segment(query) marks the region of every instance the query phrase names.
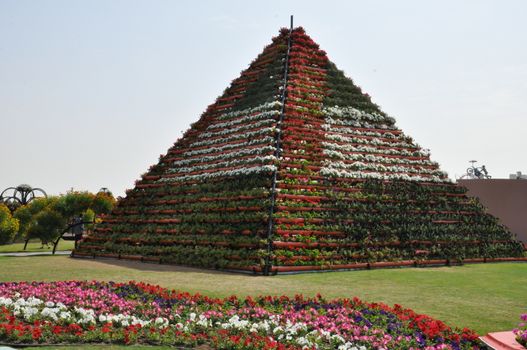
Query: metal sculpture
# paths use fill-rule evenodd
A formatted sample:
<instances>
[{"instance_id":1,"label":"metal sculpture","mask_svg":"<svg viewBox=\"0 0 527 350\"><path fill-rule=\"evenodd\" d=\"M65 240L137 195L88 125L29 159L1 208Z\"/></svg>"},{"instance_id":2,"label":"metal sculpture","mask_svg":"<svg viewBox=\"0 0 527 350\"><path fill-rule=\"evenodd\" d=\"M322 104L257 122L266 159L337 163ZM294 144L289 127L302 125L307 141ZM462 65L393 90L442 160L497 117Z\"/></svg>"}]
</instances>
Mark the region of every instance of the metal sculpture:
<instances>
[{"instance_id":1,"label":"metal sculpture","mask_svg":"<svg viewBox=\"0 0 527 350\"><path fill-rule=\"evenodd\" d=\"M465 174L460 178L463 179L490 179L491 177L488 173L487 169L486 169L485 165L480 166L482 167L477 167L475 166L476 160L472 160L468 162L471 163L471 167L467 169Z\"/></svg>"},{"instance_id":2,"label":"metal sculpture","mask_svg":"<svg viewBox=\"0 0 527 350\"><path fill-rule=\"evenodd\" d=\"M78 243L83 237L85 230L85 225L93 225L96 223L95 219L92 221L83 221L81 217L78 218L73 220L73 221L68 227L64 229L58 237L53 244L53 248L52 253L54 255L56 251L60 239L67 241L74 241L74 247L77 248Z\"/></svg>"},{"instance_id":3,"label":"metal sculpture","mask_svg":"<svg viewBox=\"0 0 527 350\"><path fill-rule=\"evenodd\" d=\"M29 185L25 184L22 184L16 187L9 187L4 190L0 193L0 202L4 203L12 212L18 207L22 205L26 205L34 199L38 197L47 197L46 193L43 189L39 188L33 188Z\"/></svg>"},{"instance_id":4,"label":"metal sculpture","mask_svg":"<svg viewBox=\"0 0 527 350\"><path fill-rule=\"evenodd\" d=\"M108 189L109 188L104 187L103 187L99 189L98 193L106 193L108 194L112 192Z\"/></svg>"}]
</instances>

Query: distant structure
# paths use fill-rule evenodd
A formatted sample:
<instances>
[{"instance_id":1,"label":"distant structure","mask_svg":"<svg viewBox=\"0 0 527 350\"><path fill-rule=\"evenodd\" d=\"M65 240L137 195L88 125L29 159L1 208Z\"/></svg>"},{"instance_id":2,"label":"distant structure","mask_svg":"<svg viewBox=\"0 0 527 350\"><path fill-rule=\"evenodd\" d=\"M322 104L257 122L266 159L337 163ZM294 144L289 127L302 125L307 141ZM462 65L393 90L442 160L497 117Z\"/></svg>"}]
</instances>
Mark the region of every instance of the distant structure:
<instances>
[{"instance_id":1,"label":"distant structure","mask_svg":"<svg viewBox=\"0 0 527 350\"><path fill-rule=\"evenodd\" d=\"M9 187L4 190L0 193L0 202L4 203L12 212L18 207L22 205L26 205L34 199L38 197L47 197L46 193L43 189L39 188L33 188L29 185L25 184L22 184L15 187Z\"/></svg>"},{"instance_id":2,"label":"distant structure","mask_svg":"<svg viewBox=\"0 0 527 350\"><path fill-rule=\"evenodd\" d=\"M475 164L476 162L477 164L477 160L470 160L471 165L468 169L467 167L466 173L459 179L490 179L491 177L488 173L487 169L486 168L484 164L480 167L476 167Z\"/></svg>"},{"instance_id":3,"label":"distant structure","mask_svg":"<svg viewBox=\"0 0 527 350\"><path fill-rule=\"evenodd\" d=\"M465 180L459 179L458 184L467 188L469 196L477 198L487 209L489 213L498 218L500 222L508 228L518 239L527 244L527 222L524 217L527 211L527 177L519 172L516 174L512 174L510 179L477 179Z\"/></svg>"},{"instance_id":4,"label":"distant structure","mask_svg":"<svg viewBox=\"0 0 527 350\"><path fill-rule=\"evenodd\" d=\"M509 179L526 179L527 181L527 175L523 174L522 173L521 171L517 171L515 174L511 174L509 175Z\"/></svg>"}]
</instances>

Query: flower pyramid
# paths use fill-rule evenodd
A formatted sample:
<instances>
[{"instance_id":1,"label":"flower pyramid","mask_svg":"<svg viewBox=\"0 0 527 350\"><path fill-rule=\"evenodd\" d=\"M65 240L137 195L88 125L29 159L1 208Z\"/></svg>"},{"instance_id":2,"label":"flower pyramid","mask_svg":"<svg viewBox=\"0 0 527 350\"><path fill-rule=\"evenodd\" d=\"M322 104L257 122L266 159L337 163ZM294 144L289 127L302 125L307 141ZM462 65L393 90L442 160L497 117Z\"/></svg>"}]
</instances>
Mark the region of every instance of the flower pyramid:
<instances>
[{"instance_id":1,"label":"flower pyramid","mask_svg":"<svg viewBox=\"0 0 527 350\"><path fill-rule=\"evenodd\" d=\"M441 264L522 259L522 245L475 200L467 197L465 188L452 183L426 151L395 125L395 120L385 113L329 60L325 52L300 28L284 29L201 116L191 127L127 193L114 210L73 252L74 257L97 256L247 271L265 274L281 272L360 268L383 266Z\"/></svg>"}]
</instances>

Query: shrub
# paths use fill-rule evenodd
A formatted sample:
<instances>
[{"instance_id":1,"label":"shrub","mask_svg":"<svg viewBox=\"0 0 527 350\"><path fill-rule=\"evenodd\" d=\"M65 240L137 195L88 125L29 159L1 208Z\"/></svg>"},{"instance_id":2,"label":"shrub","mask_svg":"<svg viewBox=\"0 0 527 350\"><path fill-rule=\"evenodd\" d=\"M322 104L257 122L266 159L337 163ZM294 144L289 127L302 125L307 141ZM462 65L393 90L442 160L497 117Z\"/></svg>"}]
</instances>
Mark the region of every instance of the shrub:
<instances>
[{"instance_id":1,"label":"shrub","mask_svg":"<svg viewBox=\"0 0 527 350\"><path fill-rule=\"evenodd\" d=\"M3 204L0 204L0 244L4 244L12 242L16 235L18 231L19 227L19 223L18 219L12 217L11 213L8 207Z\"/></svg>"},{"instance_id":2,"label":"shrub","mask_svg":"<svg viewBox=\"0 0 527 350\"><path fill-rule=\"evenodd\" d=\"M27 238L37 238L41 240L42 244L46 244L52 241L58 237L64 228L68 221L59 213L52 208L48 207L37 214L34 218L34 222L27 233Z\"/></svg>"},{"instance_id":3,"label":"shrub","mask_svg":"<svg viewBox=\"0 0 527 350\"><path fill-rule=\"evenodd\" d=\"M115 204L115 200L111 194L107 193L98 193L97 195L87 192L68 192L67 194L59 196L52 196L45 198L38 198L30 202L28 205L20 207L15 211L14 216L20 223L20 228L16 237L25 239L36 238L40 239L44 245L56 239L74 218L81 216L84 221L93 222L97 214L105 214L110 212Z\"/></svg>"},{"instance_id":4,"label":"shrub","mask_svg":"<svg viewBox=\"0 0 527 350\"><path fill-rule=\"evenodd\" d=\"M28 204L24 206L17 208L13 215L13 216L19 220L20 225L15 239L25 239L28 233L31 228L35 223L34 219L36 215L46 208L51 205L56 201L56 197L48 197L46 198L38 198L33 200Z\"/></svg>"}]
</instances>

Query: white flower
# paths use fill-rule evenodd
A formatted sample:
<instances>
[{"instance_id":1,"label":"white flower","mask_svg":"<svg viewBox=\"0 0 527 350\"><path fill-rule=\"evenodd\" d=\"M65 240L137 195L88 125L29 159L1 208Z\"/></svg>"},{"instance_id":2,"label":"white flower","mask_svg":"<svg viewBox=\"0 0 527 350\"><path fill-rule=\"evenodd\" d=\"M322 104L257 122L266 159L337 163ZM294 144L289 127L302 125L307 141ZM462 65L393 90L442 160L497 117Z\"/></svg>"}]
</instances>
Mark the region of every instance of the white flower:
<instances>
[{"instance_id":1,"label":"white flower","mask_svg":"<svg viewBox=\"0 0 527 350\"><path fill-rule=\"evenodd\" d=\"M270 119L266 119L252 123L243 125L236 127L222 129L218 131L208 132L204 132L198 135L198 138L202 139L210 138L232 134L237 134L241 131L245 131L253 129L258 129L263 126L267 126L272 125L277 121L273 118Z\"/></svg>"},{"instance_id":2,"label":"white flower","mask_svg":"<svg viewBox=\"0 0 527 350\"><path fill-rule=\"evenodd\" d=\"M43 308L41 312L40 312L43 317L51 318L52 320L57 321L58 319L57 312L58 314L59 310L58 308L46 307L44 308ZM48 304L47 302L46 305ZM53 302L52 304L54 305Z\"/></svg>"},{"instance_id":3,"label":"white flower","mask_svg":"<svg viewBox=\"0 0 527 350\"><path fill-rule=\"evenodd\" d=\"M25 320L29 320L35 315L38 313L38 309L34 307L30 306L28 306L21 309L22 313L23 316Z\"/></svg>"},{"instance_id":4,"label":"white flower","mask_svg":"<svg viewBox=\"0 0 527 350\"><path fill-rule=\"evenodd\" d=\"M200 326L207 327L209 324L209 322L207 318L203 315L199 315L199 320L195 323Z\"/></svg>"},{"instance_id":5,"label":"white flower","mask_svg":"<svg viewBox=\"0 0 527 350\"><path fill-rule=\"evenodd\" d=\"M154 322L158 327L162 328L168 326L169 322L168 319L160 317L157 317Z\"/></svg>"},{"instance_id":6,"label":"white flower","mask_svg":"<svg viewBox=\"0 0 527 350\"><path fill-rule=\"evenodd\" d=\"M264 172L269 172L276 171L276 165L264 165L262 166L258 166L221 171L192 175L183 176L171 178L163 178L157 181L157 183L193 180L202 179L209 179L227 176L248 175Z\"/></svg>"},{"instance_id":7,"label":"white flower","mask_svg":"<svg viewBox=\"0 0 527 350\"><path fill-rule=\"evenodd\" d=\"M13 304L13 300L10 298L8 298L0 297L0 305L9 306L11 306Z\"/></svg>"}]
</instances>

